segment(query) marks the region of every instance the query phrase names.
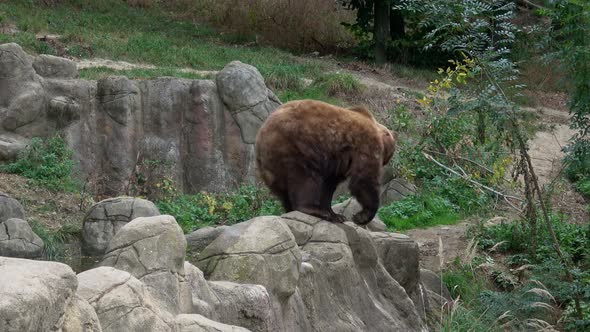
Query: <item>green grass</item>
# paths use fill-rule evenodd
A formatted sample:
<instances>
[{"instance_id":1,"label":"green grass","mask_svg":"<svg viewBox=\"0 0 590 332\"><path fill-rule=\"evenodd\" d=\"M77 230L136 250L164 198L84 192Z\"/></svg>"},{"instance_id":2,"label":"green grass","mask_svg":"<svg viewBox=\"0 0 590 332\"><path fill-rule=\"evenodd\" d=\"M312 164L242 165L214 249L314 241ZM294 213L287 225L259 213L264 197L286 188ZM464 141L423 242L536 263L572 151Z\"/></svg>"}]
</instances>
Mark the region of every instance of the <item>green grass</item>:
<instances>
[{"instance_id":1,"label":"green grass","mask_svg":"<svg viewBox=\"0 0 590 332\"><path fill-rule=\"evenodd\" d=\"M72 172L75 163L72 159L73 154L73 150L69 149L64 141L60 136L55 136L47 139L37 138L32 138L24 151L20 153L17 160L8 164L0 164L0 171L9 173L18 174L29 179L34 183L52 190L61 191L75 191L79 186L72 177Z\"/></svg>"},{"instance_id":2,"label":"green grass","mask_svg":"<svg viewBox=\"0 0 590 332\"><path fill-rule=\"evenodd\" d=\"M76 238L81 238L81 230L80 226L72 224L65 224L57 230L49 230L41 223L33 219L29 221L29 222L33 231L44 241L43 258L47 260L58 261L64 258L65 251L64 244Z\"/></svg>"},{"instance_id":3,"label":"green grass","mask_svg":"<svg viewBox=\"0 0 590 332\"><path fill-rule=\"evenodd\" d=\"M453 204L444 198L428 195L415 195L413 196L408 196L387 206L383 207L379 210L378 214L381 219L388 227L389 231L402 231L415 228L424 228L439 225L447 225L456 223L462 218L458 211L458 207Z\"/></svg>"},{"instance_id":4,"label":"green grass","mask_svg":"<svg viewBox=\"0 0 590 332\"><path fill-rule=\"evenodd\" d=\"M153 79L166 76L190 79L211 79L214 75L205 75L197 73L181 71L181 70L174 68L165 68L145 69L141 68L124 70L120 70L104 67L96 67L92 68L87 68L80 70L80 78L90 80L96 80L115 75L119 75L126 76L131 79Z\"/></svg>"},{"instance_id":5,"label":"green grass","mask_svg":"<svg viewBox=\"0 0 590 332\"><path fill-rule=\"evenodd\" d=\"M52 46L36 39L35 33L49 33L62 35L60 42L67 48L66 55L87 58L95 57L151 64L165 68L166 73L187 77L173 69L190 68L201 70L221 70L229 61L238 60L256 66L271 85L276 84L276 89L282 90L300 86L299 80L304 77L315 78L325 69L321 62L299 59L286 52L268 47L251 47L226 43L227 38L221 39L216 31L204 25L178 19L166 8L157 5L147 9L129 7L121 0L70 0L54 7L47 7L36 5L28 1L15 1L0 3L0 15L4 21L14 24L21 31L13 35L0 34L0 43L17 42L29 52L37 53L56 54L58 50ZM139 73L136 71L129 73L141 77L151 77L154 72ZM96 72L84 73L84 77L96 77Z\"/></svg>"}]
</instances>

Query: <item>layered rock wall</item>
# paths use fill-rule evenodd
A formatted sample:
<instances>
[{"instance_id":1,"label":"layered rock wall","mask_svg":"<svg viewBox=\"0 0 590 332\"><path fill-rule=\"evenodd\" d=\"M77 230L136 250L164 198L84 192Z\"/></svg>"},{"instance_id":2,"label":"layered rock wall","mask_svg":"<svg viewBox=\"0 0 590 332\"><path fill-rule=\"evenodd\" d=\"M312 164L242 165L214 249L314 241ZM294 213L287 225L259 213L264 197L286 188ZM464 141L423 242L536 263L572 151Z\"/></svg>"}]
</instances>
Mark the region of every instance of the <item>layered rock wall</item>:
<instances>
[{"instance_id":1,"label":"layered rock wall","mask_svg":"<svg viewBox=\"0 0 590 332\"><path fill-rule=\"evenodd\" d=\"M0 45L0 162L13 159L31 137L45 137L60 133L65 136L68 144L74 151L81 173L81 178L96 184L99 193L112 197L125 192L139 162L150 161L170 165L170 169L166 171L184 192L195 192L200 190L219 191L254 177L253 143L257 130L266 118L280 103L276 96L267 88L262 77L256 68L236 61L227 65L214 80L194 80L171 78L162 78L151 80L131 80L122 76L113 76L96 81L80 80L74 64L65 59L46 56L32 57L25 53L19 45L12 43Z\"/></svg>"}]
</instances>

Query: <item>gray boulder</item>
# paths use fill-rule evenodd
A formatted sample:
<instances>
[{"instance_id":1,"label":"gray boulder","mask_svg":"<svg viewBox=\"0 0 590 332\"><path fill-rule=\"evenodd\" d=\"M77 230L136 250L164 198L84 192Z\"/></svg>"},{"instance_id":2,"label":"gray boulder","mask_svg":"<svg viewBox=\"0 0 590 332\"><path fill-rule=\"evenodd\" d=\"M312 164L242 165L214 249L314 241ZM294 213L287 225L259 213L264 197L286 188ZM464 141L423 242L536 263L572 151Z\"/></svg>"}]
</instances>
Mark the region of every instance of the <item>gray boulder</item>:
<instances>
[{"instance_id":1,"label":"gray boulder","mask_svg":"<svg viewBox=\"0 0 590 332\"><path fill-rule=\"evenodd\" d=\"M50 55L40 55L34 58L33 67L37 74L45 78L56 78L71 79L78 78L79 74L76 65L73 61L63 58Z\"/></svg>"},{"instance_id":2,"label":"gray boulder","mask_svg":"<svg viewBox=\"0 0 590 332\"><path fill-rule=\"evenodd\" d=\"M213 320L219 320L219 314L218 310L220 306L220 300L206 280L202 271L188 262L184 262L186 284L190 293L190 303L184 307L192 307L191 313L199 314Z\"/></svg>"},{"instance_id":3,"label":"gray boulder","mask_svg":"<svg viewBox=\"0 0 590 332\"><path fill-rule=\"evenodd\" d=\"M116 233L126 224L132 220L139 217L147 217L160 215L158 208L151 202L143 199L130 197L118 197L104 200L92 206L84 218L82 232L84 249L88 254L99 255L104 253L109 243Z\"/></svg>"},{"instance_id":4,"label":"gray boulder","mask_svg":"<svg viewBox=\"0 0 590 332\"><path fill-rule=\"evenodd\" d=\"M260 285L246 284L242 284L224 281L210 281L209 284L214 293L219 299L220 303L217 310L220 321L226 324L242 326L252 331L260 332L285 330L279 325L277 316L273 310L272 299L265 287Z\"/></svg>"},{"instance_id":5,"label":"gray boulder","mask_svg":"<svg viewBox=\"0 0 590 332\"><path fill-rule=\"evenodd\" d=\"M84 299L77 295L75 295L66 310L61 332L103 332L97 315L93 307Z\"/></svg>"},{"instance_id":6,"label":"gray boulder","mask_svg":"<svg viewBox=\"0 0 590 332\"><path fill-rule=\"evenodd\" d=\"M354 215L362 210L360 203L354 198L349 198L343 202L335 205L331 208L337 213L345 216L347 220L351 220ZM377 214L370 223L366 225L367 229L378 232L386 231L387 227Z\"/></svg>"},{"instance_id":7,"label":"gray boulder","mask_svg":"<svg viewBox=\"0 0 590 332\"><path fill-rule=\"evenodd\" d=\"M127 331L131 332L162 331L175 331L174 317L161 308L157 301L153 299L146 286L130 274L110 267L99 267L78 274L78 295L87 301L94 309L98 317L103 332L114 332Z\"/></svg>"},{"instance_id":8,"label":"gray boulder","mask_svg":"<svg viewBox=\"0 0 590 332\"><path fill-rule=\"evenodd\" d=\"M113 267L120 270L129 272L133 276L145 284L147 290L151 293L152 297L160 302L164 309L173 314L177 314L182 312L181 304L190 304L190 294L187 288L182 285L185 281L184 261L186 246L186 242L183 232L173 217L166 215L151 217L137 218L122 227L109 244L107 251L100 265Z\"/></svg>"},{"instance_id":9,"label":"gray boulder","mask_svg":"<svg viewBox=\"0 0 590 332\"><path fill-rule=\"evenodd\" d=\"M187 253L190 257L195 259L199 257L200 252L218 237L222 233L230 226L224 226L210 227L205 227L197 230L191 233L186 235L187 245Z\"/></svg>"},{"instance_id":10,"label":"gray boulder","mask_svg":"<svg viewBox=\"0 0 590 332\"><path fill-rule=\"evenodd\" d=\"M44 244L40 237L34 233L29 224L25 220L14 218L3 221L0 221L0 256L16 257L21 258L36 258L42 255Z\"/></svg>"},{"instance_id":11,"label":"gray boulder","mask_svg":"<svg viewBox=\"0 0 590 332\"><path fill-rule=\"evenodd\" d=\"M395 233L373 232L371 236L383 265L390 275L405 289L408 294L415 292L417 286L420 281L419 252L419 248L417 243L410 239L407 235Z\"/></svg>"},{"instance_id":12,"label":"gray boulder","mask_svg":"<svg viewBox=\"0 0 590 332\"><path fill-rule=\"evenodd\" d=\"M441 277L435 273L429 270L421 268L420 271L420 276L423 286L428 290L442 297L446 301L451 301L453 300L450 292L446 286L442 281Z\"/></svg>"},{"instance_id":13,"label":"gray boulder","mask_svg":"<svg viewBox=\"0 0 590 332\"><path fill-rule=\"evenodd\" d=\"M185 314L183 315L178 315L176 318L176 323L178 332L247 332L250 330L237 326L233 326L220 323L209 319L203 316L197 314L193 314L189 315Z\"/></svg>"},{"instance_id":14,"label":"gray boulder","mask_svg":"<svg viewBox=\"0 0 590 332\"><path fill-rule=\"evenodd\" d=\"M266 86L263 78L259 72L255 67L237 61L233 61L224 67L224 68L217 76L216 81L220 91L221 98L239 126L244 142L250 144L254 143L257 132L268 115L280 105L280 101Z\"/></svg>"},{"instance_id":15,"label":"gray boulder","mask_svg":"<svg viewBox=\"0 0 590 332\"><path fill-rule=\"evenodd\" d=\"M415 193L416 189L415 185L401 178L395 178L383 185L381 189L381 194L380 199L383 206L391 204L393 202L398 201L409 195Z\"/></svg>"},{"instance_id":16,"label":"gray boulder","mask_svg":"<svg viewBox=\"0 0 590 332\"><path fill-rule=\"evenodd\" d=\"M0 162L7 162L14 161L18 156L25 148L27 144L28 140L24 138L19 135L9 133L0 134ZM2 112L0 109L0 113Z\"/></svg>"},{"instance_id":17,"label":"gray boulder","mask_svg":"<svg viewBox=\"0 0 590 332\"><path fill-rule=\"evenodd\" d=\"M4 221L8 219L12 218L25 219L25 212L23 206L17 200L2 192L0 192L0 222Z\"/></svg>"},{"instance_id":18,"label":"gray boulder","mask_svg":"<svg viewBox=\"0 0 590 332\"><path fill-rule=\"evenodd\" d=\"M279 217L260 217L232 226L226 230L214 241L202 251L197 265L204 273L207 280L225 280L264 285L271 292L280 298L286 299L294 293L298 283L301 258L294 236Z\"/></svg>"},{"instance_id":19,"label":"gray boulder","mask_svg":"<svg viewBox=\"0 0 590 332\"><path fill-rule=\"evenodd\" d=\"M76 291L77 283L76 275L69 266L59 263L0 257L0 331L6 332L43 331L56 331L61 328L64 320L64 314Z\"/></svg>"}]
</instances>

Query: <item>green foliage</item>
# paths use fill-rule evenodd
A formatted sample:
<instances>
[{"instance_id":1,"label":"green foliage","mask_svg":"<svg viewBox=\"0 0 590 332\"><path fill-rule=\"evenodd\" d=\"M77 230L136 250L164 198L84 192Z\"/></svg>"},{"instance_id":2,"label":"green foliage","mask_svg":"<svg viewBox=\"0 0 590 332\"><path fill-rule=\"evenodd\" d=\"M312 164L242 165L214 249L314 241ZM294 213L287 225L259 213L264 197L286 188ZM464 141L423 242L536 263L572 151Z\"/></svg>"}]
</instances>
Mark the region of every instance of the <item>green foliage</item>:
<instances>
[{"instance_id":1,"label":"green foliage","mask_svg":"<svg viewBox=\"0 0 590 332\"><path fill-rule=\"evenodd\" d=\"M566 149L567 155L565 159L568 166L567 173L570 178L576 181L590 176L590 36L590 4L586 1L560 0L555 2L554 9L542 12L552 18L551 33L554 50L552 57L560 60L564 67L571 82L572 87L569 92L570 98L568 105L572 116L570 127L578 131Z\"/></svg>"},{"instance_id":2,"label":"green foliage","mask_svg":"<svg viewBox=\"0 0 590 332\"><path fill-rule=\"evenodd\" d=\"M258 216L269 215L278 215L282 214L282 208L279 202L270 196L270 194L264 189L249 185L245 185L240 187L234 192L215 194L203 192L193 195L179 195L175 197L164 199L156 203L161 213L174 216L184 231L188 233L202 227L210 225L218 225L233 224L247 220Z\"/></svg>"},{"instance_id":3,"label":"green foliage","mask_svg":"<svg viewBox=\"0 0 590 332\"><path fill-rule=\"evenodd\" d=\"M126 76L131 79L153 79L166 76L190 79L209 79L214 75L205 75L198 73L189 72L174 68L143 69L143 68L138 69L118 70L105 67L96 67L92 68L87 68L80 70L80 78L90 80L96 80L115 75L121 75Z\"/></svg>"},{"instance_id":4,"label":"green foliage","mask_svg":"<svg viewBox=\"0 0 590 332\"><path fill-rule=\"evenodd\" d=\"M576 189L587 197L590 197L590 178L582 178L584 179L580 179L576 184Z\"/></svg>"},{"instance_id":5,"label":"green foliage","mask_svg":"<svg viewBox=\"0 0 590 332\"><path fill-rule=\"evenodd\" d=\"M418 195L408 196L387 206L383 207L379 210L378 214L382 221L387 225L389 230L394 231L400 231L415 228L420 228L438 225L452 224L460 220L460 215L457 213L458 207L446 199L432 195L426 196Z\"/></svg>"},{"instance_id":6,"label":"green foliage","mask_svg":"<svg viewBox=\"0 0 590 332\"><path fill-rule=\"evenodd\" d=\"M480 245L482 249L487 250L493 247L495 251L511 254L506 261L515 268L524 265L532 266L532 279L541 281L557 303L566 308L565 312L561 319L568 331L576 331L583 327L590 326L590 315L587 309L590 302L590 227L586 225L580 225L569 223L563 216L553 215L551 217L554 230L562 251L572 265L569 271L572 279L568 279L565 268L556 253L548 231L544 227L539 229L535 239L531 239L530 223L520 223L504 224L482 229L478 235ZM516 300L522 292L519 287L519 292L501 295L495 295L492 299L502 298ZM574 309L576 298L580 299L583 317L578 317ZM521 312L523 316L528 315L532 317L531 312ZM534 248L533 243L538 243Z\"/></svg>"},{"instance_id":7,"label":"green foliage","mask_svg":"<svg viewBox=\"0 0 590 332\"><path fill-rule=\"evenodd\" d=\"M42 255L44 259L54 261L62 261L65 257L65 249L64 244L77 239L81 238L81 228L77 225L69 224L65 224L56 230L50 230L43 224L33 219L29 221L32 229L44 242L44 246Z\"/></svg>"},{"instance_id":8,"label":"green foliage","mask_svg":"<svg viewBox=\"0 0 590 332\"><path fill-rule=\"evenodd\" d=\"M301 78L292 77L297 80L297 84L293 83L292 84L286 83L281 86L287 89L279 92L279 97L283 102L287 102L291 100L308 99L312 99L319 100L334 104L342 104L338 97L353 98L361 94L365 87L352 75L347 73L340 73L335 72L319 75L311 84L304 86Z\"/></svg>"},{"instance_id":9,"label":"green foliage","mask_svg":"<svg viewBox=\"0 0 590 332\"><path fill-rule=\"evenodd\" d=\"M44 186L52 190L67 190L71 191L76 189L76 184L71 175L75 163L72 159L73 151L67 147L63 139L58 136L55 136L48 139L33 138L28 145L15 162L4 165L0 165L0 171L18 174L30 179L37 184Z\"/></svg>"},{"instance_id":10,"label":"green foliage","mask_svg":"<svg viewBox=\"0 0 590 332\"><path fill-rule=\"evenodd\" d=\"M325 91L327 95L332 97L337 96L352 96L360 94L364 90L364 86L351 74L347 73L338 73L337 72L325 74L320 76L314 84L316 84Z\"/></svg>"}]
</instances>

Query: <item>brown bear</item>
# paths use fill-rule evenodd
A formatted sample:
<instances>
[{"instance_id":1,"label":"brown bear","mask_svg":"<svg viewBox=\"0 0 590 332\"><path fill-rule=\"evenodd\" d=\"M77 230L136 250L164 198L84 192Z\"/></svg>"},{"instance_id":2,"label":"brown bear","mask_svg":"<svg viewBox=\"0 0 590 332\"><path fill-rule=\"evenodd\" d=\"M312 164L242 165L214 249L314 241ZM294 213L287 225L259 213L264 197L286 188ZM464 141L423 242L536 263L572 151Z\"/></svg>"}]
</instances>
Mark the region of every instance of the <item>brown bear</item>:
<instances>
[{"instance_id":1,"label":"brown bear","mask_svg":"<svg viewBox=\"0 0 590 332\"><path fill-rule=\"evenodd\" d=\"M370 112L364 107L343 108L313 100L299 100L286 103L273 112L264 123L257 134L255 145L257 172L259 177L279 199L287 212L295 210L334 222L344 222L344 216L335 213L331 207L332 198L338 184L349 178L349 188L351 193L362 206L362 210L352 217L356 224L366 224L373 219L379 207L380 195L380 179L383 167L392 157L395 150L396 140L391 131L376 121Z\"/></svg>"}]
</instances>

